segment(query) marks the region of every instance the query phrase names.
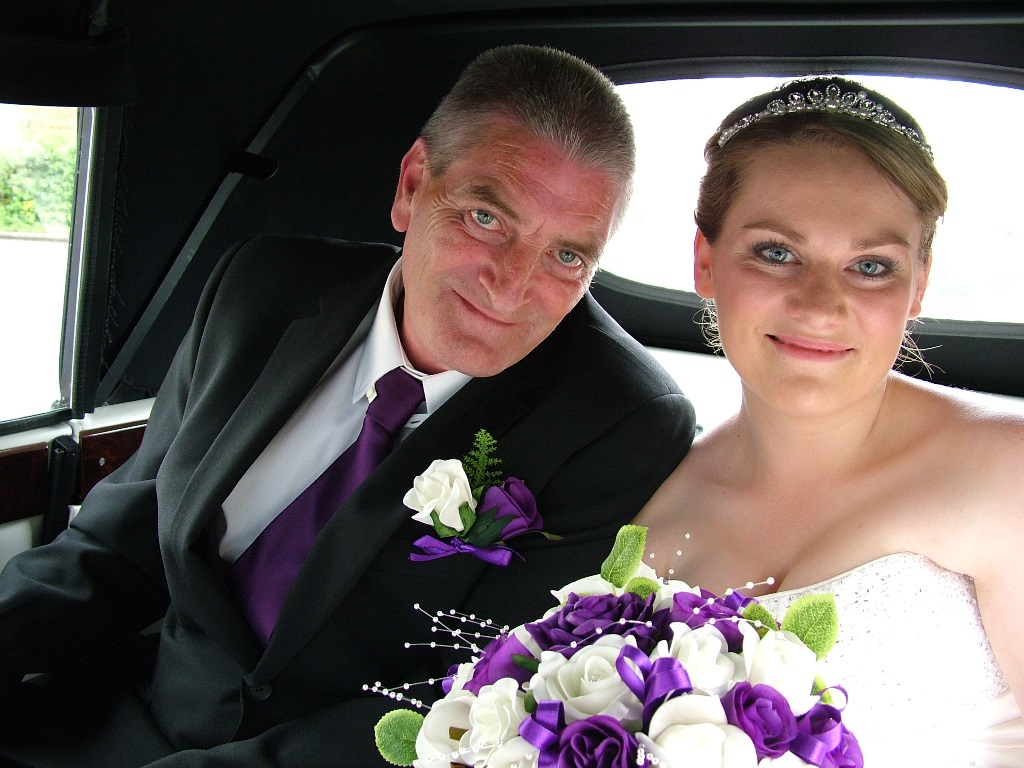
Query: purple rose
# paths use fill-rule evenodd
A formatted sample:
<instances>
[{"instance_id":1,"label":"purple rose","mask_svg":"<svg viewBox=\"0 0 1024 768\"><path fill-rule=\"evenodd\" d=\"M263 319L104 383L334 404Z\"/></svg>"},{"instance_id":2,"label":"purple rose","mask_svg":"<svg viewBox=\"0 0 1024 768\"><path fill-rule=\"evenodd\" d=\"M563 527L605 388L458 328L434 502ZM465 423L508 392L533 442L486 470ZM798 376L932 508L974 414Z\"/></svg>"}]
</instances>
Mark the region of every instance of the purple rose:
<instances>
[{"instance_id":1,"label":"purple rose","mask_svg":"<svg viewBox=\"0 0 1024 768\"><path fill-rule=\"evenodd\" d=\"M639 748L638 741L631 733L627 732L615 718L602 715L596 715L570 724L561 732L557 746L558 752L557 765L561 768L636 768Z\"/></svg>"},{"instance_id":2,"label":"purple rose","mask_svg":"<svg viewBox=\"0 0 1024 768\"><path fill-rule=\"evenodd\" d=\"M858 742L852 733L842 724L840 710L830 705L819 703L798 719L797 724L799 733L813 740L808 748L827 751L820 768L863 768L863 758ZM803 758L795 744L793 751Z\"/></svg>"},{"instance_id":3,"label":"purple rose","mask_svg":"<svg viewBox=\"0 0 1024 768\"><path fill-rule=\"evenodd\" d=\"M669 613L668 608L655 612L653 606L656 594L644 598L632 593L583 596L571 593L560 611L541 621L525 625L526 629L542 650L558 651L569 659L579 648L592 644L601 636L610 634L635 637L638 648L646 653L655 645L660 636Z\"/></svg>"},{"instance_id":4,"label":"purple rose","mask_svg":"<svg viewBox=\"0 0 1024 768\"><path fill-rule=\"evenodd\" d=\"M788 702L782 694L773 687L762 684L752 686L746 681L738 683L721 698L728 722L744 731L754 744L758 760L768 757L777 758L789 751L791 744L798 734L797 722Z\"/></svg>"},{"instance_id":5,"label":"purple rose","mask_svg":"<svg viewBox=\"0 0 1024 768\"><path fill-rule=\"evenodd\" d=\"M514 634L504 634L491 641L484 649L479 660L474 664L472 677L463 687L477 696L484 686L491 684L502 678L508 677L523 683L530 679L532 673L519 665L512 659L513 653L532 658L530 651L524 646Z\"/></svg>"},{"instance_id":6,"label":"purple rose","mask_svg":"<svg viewBox=\"0 0 1024 768\"><path fill-rule=\"evenodd\" d=\"M700 589L700 596L687 592L680 592L674 595L672 608L668 623L679 622L695 629L710 623L721 632L727 642L729 651L738 652L742 649L742 638L736 618L740 617L739 608L742 601L717 598L714 594ZM748 597L744 602L750 602ZM708 599L714 600L709 604Z\"/></svg>"},{"instance_id":7,"label":"purple rose","mask_svg":"<svg viewBox=\"0 0 1024 768\"><path fill-rule=\"evenodd\" d=\"M543 520L537 509L536 499L523 481L511 476L499 486L493 486L487 489L478 506L481 511L496 509L495 519L511 517L511 521L507 523L501 535L502 540L533 531L540 531L543 526Z\"/></svg>"}]
</instances>

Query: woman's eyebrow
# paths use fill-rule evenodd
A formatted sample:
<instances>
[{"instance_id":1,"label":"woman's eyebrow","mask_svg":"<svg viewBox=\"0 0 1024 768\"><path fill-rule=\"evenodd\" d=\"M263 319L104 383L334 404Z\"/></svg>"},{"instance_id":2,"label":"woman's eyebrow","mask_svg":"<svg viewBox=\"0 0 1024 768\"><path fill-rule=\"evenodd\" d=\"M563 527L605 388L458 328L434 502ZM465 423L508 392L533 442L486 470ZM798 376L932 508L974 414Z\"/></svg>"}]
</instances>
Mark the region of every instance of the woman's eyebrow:
<instances>
[{"instance_id":1,"label":"woman's eyebrow","mask_svg":"<svg viewBox=\"0 0 1024 768\"><path fill-rule=\"evenodd\" d=\"M886 231L875 236L863 238L852 243L853 250L868 250L879 247L894 245L911 249L911 244L906 237L896 232ZM770 220L747 223L742 228L748 230L766 230L778 233L796 244L803 244L807 238L802 234L783 224Z\"/></svg>"}]
</instances>

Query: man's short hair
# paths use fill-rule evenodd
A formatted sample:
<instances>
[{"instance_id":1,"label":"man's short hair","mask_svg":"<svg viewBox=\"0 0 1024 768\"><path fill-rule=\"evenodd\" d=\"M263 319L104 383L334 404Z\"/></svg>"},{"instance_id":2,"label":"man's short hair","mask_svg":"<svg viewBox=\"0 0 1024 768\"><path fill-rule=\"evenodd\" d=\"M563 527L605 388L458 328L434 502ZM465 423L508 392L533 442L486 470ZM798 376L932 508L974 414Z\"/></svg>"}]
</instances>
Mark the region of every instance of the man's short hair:
<instances>
[{"instance_id":1,"label":"man's short hair","mask_svg":"<svg viewBox=\"0 0 1024 768\"><path fill-rule=\"evenodd\" d=\"M624 211L630 194L635 166L635 148L633 127L626 107L611 81L598 70L575 56L552 48L521 45L512 45L492 49L480 55L467 68L424 126L421 135L426 144L428 169L433 176L442 176L454 159L488 129L492 118L510 119L539 138L549 140L558 145L569 159L583 167L602 169L621 185L623 196L619 210Z\"/></svg>"}]
</instances>

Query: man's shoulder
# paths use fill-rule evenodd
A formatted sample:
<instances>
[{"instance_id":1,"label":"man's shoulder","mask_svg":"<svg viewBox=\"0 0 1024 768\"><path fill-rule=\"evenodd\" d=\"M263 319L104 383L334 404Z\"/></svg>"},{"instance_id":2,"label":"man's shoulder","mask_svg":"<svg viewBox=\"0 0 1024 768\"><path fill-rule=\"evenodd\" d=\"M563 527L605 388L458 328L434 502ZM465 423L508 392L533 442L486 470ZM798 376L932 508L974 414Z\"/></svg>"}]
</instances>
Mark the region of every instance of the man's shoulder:
<instances>
[{"instance_id":1,"label":"man's shoulder","mask_svg":"<svg viewBox=\"0 0 1024 768\"><path fill-rule=\"evenodd\" d=\"M576 375L593 379L605 385L617 384L648 395L667 394L681 394L678 384L645 347L620 326L588 292L553 334L554 356L563 368L575 371Z\"/></svg>"},{"instance_id":2,"label":"man's shoulder","mask_svg":"<svg viewBox=\"0 0 1024 768\"><path fill-rule=\"evenodd\" d=\"M365 292L379 294L400 252L398 248L389 244L349 241L335 238L285 235L258 235L240 242L226 253L211 282L222 308L228 306L244 311L240 304L248 303L255 312L270 307L304 306L312 301L309 312L319 303L320 297L331 295L340 301L360 296Z\"/></svg>"},{"instance_id":3,"label":"man's shoulder","mask_svg":"<svg viewBox=\"0 0 1024 768\"><path fill-rule=\"evenodd\" d=\"M251 271L258 277L277 274L294 279L316 280L324 270L335 273L351 270L356 274L390 270L401 250L391 244L353 241L330 237L270 234L253 236L239 243L229 251L225 258L230 260L229 271Z\"/></svg>"}]
</instances>

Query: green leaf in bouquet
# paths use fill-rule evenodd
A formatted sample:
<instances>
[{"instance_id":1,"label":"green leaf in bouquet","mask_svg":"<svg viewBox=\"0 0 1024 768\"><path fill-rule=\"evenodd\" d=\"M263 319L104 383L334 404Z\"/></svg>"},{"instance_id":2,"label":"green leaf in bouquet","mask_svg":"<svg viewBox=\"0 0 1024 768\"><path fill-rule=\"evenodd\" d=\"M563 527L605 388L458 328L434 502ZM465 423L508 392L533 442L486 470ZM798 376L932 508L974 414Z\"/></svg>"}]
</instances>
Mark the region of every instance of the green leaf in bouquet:
<instances>
[{"instance_id":1,"label":"green leaf in bouquet","mask_svg":"<svg viewBox=\"0 0 1024 768\"><path fill-rule=\"evenodd\" d=\"M829 687L820 676L816 676L813 683L812 690L812 695L820 695L821 702L828 705L834 705L833 699L830 693Z\"/></svg>"},{"instance_id":2,"label":"green leaf in bouquet","mask_svg":"<svg viewBox=\"0 0 1024 768\"><path fill-rule=\"evenodd\" d=\"M488 547L501 540L506 527L514 520L513 516L496 517L497 506L477 514L475 523L465 533L463 537L467 542L479 547Z\"/></svg>"},{"instance_id":3,"label":"green leaf in bouquet","mask_svg":"<svg viewBox=\"0 0 1024 768\"><path fill-rule=\"evenodd\" d=\"M833 594L814 594L801 597L792 604L783 619L782 629L794 633L809 648L822 660L834 644L838 635L838 613Z\"/></svg>"},{"instance_id":4,"label":"green leaf in bouquet","mask_svg":"<svg viewBox=\"0 0 1024 768\"><path fill-rule=\"evenodd\" d=\"M625 586L625 591L631 593L637 594L641 598L645 599L650 595L658 592L659 586L657 582L647 577L633 577Z\"/></svg>"},{"instance_id":5,"label":"green leaf in bouquet","mask_svg":"<svg viewBox=\"0 0 1024 768\"><path fill-rule=\"evenodd\" d=\"M440 521L438 512L435 510L430 513L431 521L436 532L440 538L449 538L459 536L461 532L447 526Z\"/></svg>"},{"instance_id":6,"label":"green leaf in bouquet","mask_svg":"<svg viewBox=\"0 0 1024 768\"><path fill-rule=\"evenodd\" d=\"M538 708L538 703L532 691L527 691L524 700L524 708L527 714L532 714L536 712Z\"/></svg>"},{"instance_id":7,"label":"green leaf in bouquet","mask_svg":"<svg viewBox=\"0 0 1024 768\"><path fill-rule=\"evenodd\" d=\"M517 654L513 653L511 656L512 661L518 666L532 673L536 673L539 668L539 661L533 657L522 654Z\"/></svg>"},{"instance_id":8,"label":"green leaf in bouquet","mask_svg":"<svg viewBox=\"0 0 1024 768\"><path fill-rule=\"evenodd\" d=\"M633 575L641 562L645 548L647 528L642 526L632 525L626 525L621 527L616 536L612 551L605 560L601 568L601 577L617 587L622 588Z\"/></svg>"},{"instance_id":9,"label":"green leaf in bouquet","mask_svg":"<svg viewBox=\"0 0 1024 768\"><path fill-rule=\"evenodd\" d=\"M772 614L762 604L755 602L751 602L742 610L742 617L751 623L757 632L759 636L763 638L769 629L774 630L778 628L778 623ZM761 622L759 626L757 622Z\"/></svg>"},{"instance_id":10,"label":"green leaf in bouquet","mask_svg":"<svg viewBox=\"0 0 1024 768\"><path fill-rule=\"evenodd\" d=\"M375 742L379 752L386 761L397 766L411 766L416 758L415 742L425 717L408 709L396 709L385 714L377 723L374 728Z\"/></svg>"}]
</instances>

